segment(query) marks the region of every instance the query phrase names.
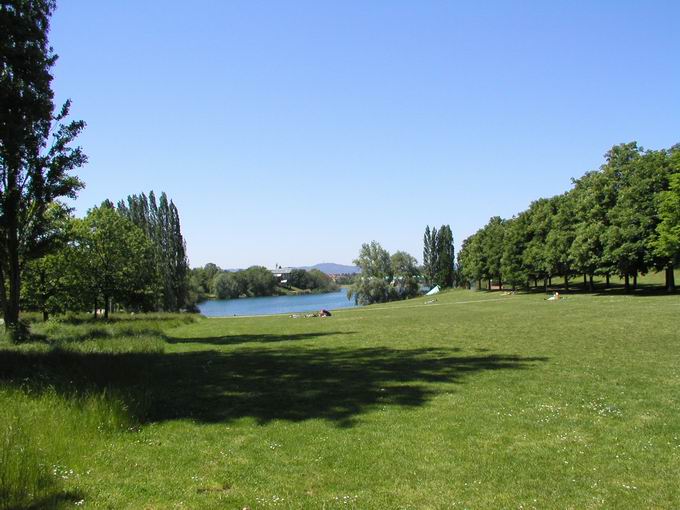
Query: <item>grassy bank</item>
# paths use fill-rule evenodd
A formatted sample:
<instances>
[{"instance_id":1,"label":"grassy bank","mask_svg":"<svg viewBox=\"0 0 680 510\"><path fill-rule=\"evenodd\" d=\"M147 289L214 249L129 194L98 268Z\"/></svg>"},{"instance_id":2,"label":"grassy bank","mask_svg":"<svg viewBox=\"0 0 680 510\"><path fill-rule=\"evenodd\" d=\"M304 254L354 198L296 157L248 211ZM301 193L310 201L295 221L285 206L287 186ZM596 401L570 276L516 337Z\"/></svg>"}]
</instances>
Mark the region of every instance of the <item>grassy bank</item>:
<instances>
[{"instance_id":1,"label":"grassy bank","mask_svg":"<svg viewBox=\"0 0 680 510\"><path fill-rule=\"evenodd\" d=\"M616 290L591 294L572 294L557 302L547 302L544 295L454 291L440 294L432 305L422 299L336 312L331 318L292 319L287 317L212 319L147 317L96 324L49 323L33 325L41 341L0 350L0 437L4 442L0 486L20 507L35 503L51 507L120 508L670 508L680 507L680 490L675 481L680 470L680 335L678 328L680 296L649 293L625 295Z\"/></svg>"}]
</instances>

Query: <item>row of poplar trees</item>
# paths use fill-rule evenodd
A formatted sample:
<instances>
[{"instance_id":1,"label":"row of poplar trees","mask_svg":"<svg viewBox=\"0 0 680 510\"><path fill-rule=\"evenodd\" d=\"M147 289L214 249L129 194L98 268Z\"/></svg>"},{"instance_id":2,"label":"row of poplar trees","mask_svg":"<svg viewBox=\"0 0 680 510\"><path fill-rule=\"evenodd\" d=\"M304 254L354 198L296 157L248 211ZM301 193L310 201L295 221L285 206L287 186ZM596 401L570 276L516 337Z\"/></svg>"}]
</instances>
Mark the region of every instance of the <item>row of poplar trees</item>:
<instances>
[{"instance_id":1,"label":"row of poplar trees","mask_svg":"<svg viewBox=\"0 0 680 510\"><path fill-rule=\"evenodd\" d=\"M570 278L582 275L585 285L592 290L594 275L604 276L608 286L610 276L615 275L624 279L626 289L637 286L637 275L655 271L665 271L666 290L675 291L674 270L680 262L680 145L660 150L644 150L636 142L616 145L605 154L606 162L596 171L592 171L573 181L573 188L561 195L535 200L526 210L507 220L495 216L482 228L464 241L458 256L458 270L468 285L475 281L480 288L483 280L488 280L489 289L495 280L500 288L505 283L513 288L543 285L547 289L553 277L562 277L568 290Z\"/></svg>"},{"instance_id":2,"label":"row of poplar trees","mask_svg":"<svg viewBox=\"0 0 680 510\"><path fill-rule=\"evenodd\" d=\"M152 191L147 199L145 194L131 196L117 207L109 200L89 210L85 218L73 218L67 208L54 206L50 210L52 229L57 234L51 249L42 256L27 262L22 270L21 308L41 311L45 321L52 314L62 314L66 312L93 311L95 319L100 312L108 319L109 312L115 309L130 311L178 311L192 306L188 301L188 265L176 207L163 193L158 204Z\"/></svg>"},{"instance_id":3,"label":"row of poplar trees","mask_svg":"<svg viewBox=\"0 0 680 510\"><path fill-rule=\"evenodd\" d=\"M152 244L154 252L154 269L157 276L160 289L154 304L155 309L165 311L177 311L187 306L187 301L189 270L186 252L186 246L181 231L179 214L175 205L163 191L157 203L153 190L148 197L144 194L128 196L127 202L121 200L117 205L118 212L129 219L144 232Z\"/></svg>"},{"instance_id":4,"label":"row of poplar trees","mask_svg":"<svg viewBox=\"0 0 680 510\"><path fill-rule=\"evenodd\" d=\"M452 287L455 282L454 251L453 236L452 231L449 225L442 225L439 229L433 225L431 230L428 224L425 230L424 237L423 260L423 275L428 283L432 285L438 285L442 287Z\"/></svg>"}]
</instances>

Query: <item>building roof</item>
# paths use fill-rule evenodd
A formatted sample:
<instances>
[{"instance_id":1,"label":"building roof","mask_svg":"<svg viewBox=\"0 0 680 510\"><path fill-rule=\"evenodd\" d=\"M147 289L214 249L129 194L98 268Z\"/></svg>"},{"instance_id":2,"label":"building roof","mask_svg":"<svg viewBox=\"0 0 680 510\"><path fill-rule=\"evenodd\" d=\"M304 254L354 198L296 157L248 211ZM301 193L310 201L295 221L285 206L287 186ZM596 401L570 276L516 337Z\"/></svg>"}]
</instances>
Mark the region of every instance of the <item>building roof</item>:
<instances>
[{"instance_id":1,"label":"building roof","mask_svg":"<svg viewBox=\"0 0 680 510\"><path fill-rule=\"evenodd\" d=\"M275 268L269 270L275 275L278 275L287 274L291 273L294 268L288 267L278 267L280 268Z\"/></svg>"}]
</instances>

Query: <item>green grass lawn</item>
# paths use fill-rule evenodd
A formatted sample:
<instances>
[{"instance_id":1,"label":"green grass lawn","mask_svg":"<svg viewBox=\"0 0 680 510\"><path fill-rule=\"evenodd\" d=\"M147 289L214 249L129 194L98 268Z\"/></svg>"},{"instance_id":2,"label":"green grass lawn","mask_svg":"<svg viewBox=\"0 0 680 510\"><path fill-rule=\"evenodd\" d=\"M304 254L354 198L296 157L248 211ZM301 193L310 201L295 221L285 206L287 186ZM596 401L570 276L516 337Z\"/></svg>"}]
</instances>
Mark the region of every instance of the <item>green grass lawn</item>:
<instances>
[{"instance_id":1,"label":"green grass lawn","mask_svg":"<svg viewBox=\"0 0 680 510\"><path fill-rule=\"evenodd\" d=\"M680 496L680 296L648 293L626 295L618 293L572 294L557 302L546 302L542 293L509 295L454 291L440 294L436 303L424 306L425 298L337 312L330 318L293 319L285 317L210 319L193 320L177 316L114 321L108 324L35 324L33 330L45 340L0 350L0 440L4 440L0 468L0 496L4 489L6 505L67 508L314 508L407 509L486 508L679 508Z\"/></svg>"}]
</instances>

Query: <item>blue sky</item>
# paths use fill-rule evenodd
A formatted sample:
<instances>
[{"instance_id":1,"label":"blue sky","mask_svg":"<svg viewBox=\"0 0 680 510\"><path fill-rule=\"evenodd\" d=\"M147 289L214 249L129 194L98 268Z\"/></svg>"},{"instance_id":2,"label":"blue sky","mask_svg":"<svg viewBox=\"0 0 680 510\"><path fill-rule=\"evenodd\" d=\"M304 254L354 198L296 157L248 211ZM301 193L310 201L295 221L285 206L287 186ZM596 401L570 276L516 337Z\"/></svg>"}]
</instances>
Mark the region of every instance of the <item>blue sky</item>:
<instances>
[{"instance_id":1,"label":"blue sky","mask_svg":"<svg viewBox=\"0 0 680 510\"><path fill-rule=\"evenodd\" d=\"M495 2L331 1L325 2L239 1L120 1L61 0L52 21L51 42L59 56L53 85L59 101L69 97L74 100L73 115L89 124L80 141L91 161L79 173L87 185L75 203L78 216L99 202L149 190L166 191L179 208L192 266L212 261L224 267L244 267L254 264L306 265L324 261L351 263L362 243L375 239L390 251L405 249L421 260L424 225L450 223L457 245L494 215L509 217L527 207L531 200L564 192L573 178L601 165L604 152L613 144L634 140L653 150L680 142L680 2Z\"/></svg>"}]
</instances>

